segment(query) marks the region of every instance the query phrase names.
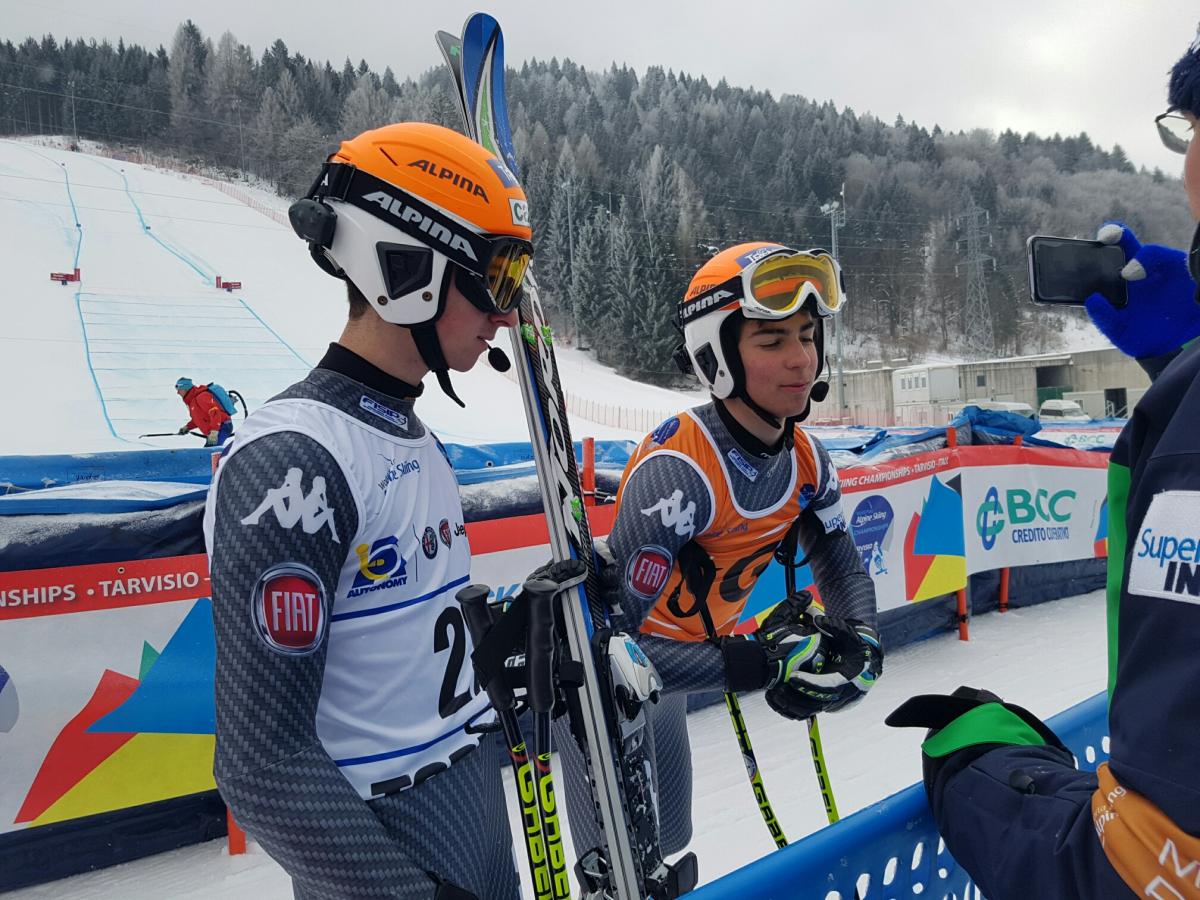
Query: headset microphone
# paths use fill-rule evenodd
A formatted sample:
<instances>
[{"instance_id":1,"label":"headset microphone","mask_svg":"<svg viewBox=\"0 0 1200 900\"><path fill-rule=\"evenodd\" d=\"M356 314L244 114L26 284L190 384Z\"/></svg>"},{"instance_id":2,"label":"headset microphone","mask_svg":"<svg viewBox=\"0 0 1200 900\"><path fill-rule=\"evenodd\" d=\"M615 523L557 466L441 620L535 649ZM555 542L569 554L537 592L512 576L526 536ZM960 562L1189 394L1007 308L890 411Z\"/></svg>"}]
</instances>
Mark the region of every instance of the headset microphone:
<instances>
[{"instance_id":1,"label":"headset microphone","mask_svg":"<svg viewBox=\"0 0 1200 900\"><path fill-rule=\"evenodd\" d=\"M501 373L507 372L511 367L511 363L508 357L502 349L490 345L487 354L488 361L492 368Z\"/></svg>"}]
</instances>

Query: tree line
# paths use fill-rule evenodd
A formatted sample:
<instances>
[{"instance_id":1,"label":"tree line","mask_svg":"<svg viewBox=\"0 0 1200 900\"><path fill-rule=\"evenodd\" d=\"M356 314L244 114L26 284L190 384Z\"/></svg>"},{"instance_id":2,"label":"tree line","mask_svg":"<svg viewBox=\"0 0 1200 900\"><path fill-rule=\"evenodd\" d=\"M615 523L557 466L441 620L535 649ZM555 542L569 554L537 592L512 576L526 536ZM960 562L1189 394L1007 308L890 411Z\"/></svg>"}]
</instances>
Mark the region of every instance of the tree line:
<instances>
[{"instance_id":1,"label":"tree line","mask_svg":"<svg viewBox=\"0 0 1200 900\"><path fill-rule=\"evenodd\" d=\"M674 378L669 354L679 339L672 313L694 270L716 250L740 240L773 240L800 248L831 246L829 202L843 203L846 221L837 238L850 301L843 316L847 367L871 358L919 357L928 352L1018 354L1055 349L1055 321L1027 302L1025 239L1035 233L1088 236L1106 219L1126 220L1146 242L1186 243L1191 222L1176 178L1135 168L1120 147L1100 148L1087 136L948 131L898 119L892 123L794 95L780 96L653 67L640 74L625 65L591 72L567 60L530 61L509 72L508 90L515 142L536 233L536 268L544 300L562 337L591 347L599 359L640 380L667 383ZM0 44L0 135L57 134L158 150L187 161L270 180L287 196L301 194L338 140L390 121L419 120L460 127L448 76L440 66L401 82L391 69L308 59L277 40L259 55L227 31L215 43L190 21L180 25L169 48L46 37ZM964 334L966 282L965 222L972 207L983 224L986 287L995 343L988 351L970 347Z\"/></svg>"}]
</instances>

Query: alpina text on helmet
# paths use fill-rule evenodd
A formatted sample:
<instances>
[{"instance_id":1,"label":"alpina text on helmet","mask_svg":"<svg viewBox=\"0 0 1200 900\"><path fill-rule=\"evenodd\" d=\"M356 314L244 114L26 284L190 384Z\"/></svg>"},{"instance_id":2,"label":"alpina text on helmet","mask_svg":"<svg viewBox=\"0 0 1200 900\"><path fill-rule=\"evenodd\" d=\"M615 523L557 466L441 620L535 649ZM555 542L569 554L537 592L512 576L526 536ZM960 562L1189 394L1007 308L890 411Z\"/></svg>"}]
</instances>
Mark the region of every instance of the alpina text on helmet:
<instances>
[{"instance_id":1,"label":"alpina text on helmet","mask_svg":"<svg viewBox=\"0 0 1200 900\"><path fill-rule=\"evenodd\" d=\"M680 311L680 319L685 321L721 304L735 296L732 292L725 290L719 290L695 299L683 305Z\"/></svg>"},{"instance_id":2,"label":"alpina text on helmet","mask_svg":"<svg viewBox=\"0 0 1200 900\"><path fill-rule=\"evenodd\" d=\"M442 180L449 180L457 187L475 196L482 197L485 202L490 202L485 190L479 185L470 179L443 166L439 166L430 160L420 159L408 164L409 166L418 168L427 174Z\"/></svg>"},{"instance_id":3,"label":"alpina text on helmet","mask_svg":"<svg viewBox=\"0 0 1200 900\"><path fill-rule=\"evenodd\" d=\"M363 201L374 203L404 222L415 223L417 229L453 249L462 252L478 263L479 259L470 243L463 237L455 234L420 211L381 191L377 191L362 196Z\"/></svg>"}]
</instances>

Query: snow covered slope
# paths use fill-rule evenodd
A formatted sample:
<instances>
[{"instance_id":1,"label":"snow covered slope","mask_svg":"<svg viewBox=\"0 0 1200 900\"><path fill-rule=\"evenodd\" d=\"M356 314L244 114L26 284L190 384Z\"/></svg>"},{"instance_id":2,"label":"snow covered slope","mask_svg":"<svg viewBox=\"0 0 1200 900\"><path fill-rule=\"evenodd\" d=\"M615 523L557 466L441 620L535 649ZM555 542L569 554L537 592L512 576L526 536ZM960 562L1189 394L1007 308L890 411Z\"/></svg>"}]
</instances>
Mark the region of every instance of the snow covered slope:
<instances>
[{"instance_id":1,"label":"snow covered slope","mask_svg":"<svg viewBox=\"0 0 1200 900\"><path fill-rule=\"evenodd\" d=\"M0 246L6 247L5 284L0 296L0 406L9 425L0 432L0 454L70 452L197 445L192 437L138 439L142 433L175 431L188 417L172 386L180 375L240 390L253 407L302 376L338 335L345 318L344 288L314 267L303 244L284 223L285 202L239 184L236 191L275 211L270 217L222 191L208 179L24 141L0 140ZM469 407L462 411L432 386L420 403L421 414L446 442L475 443L528 439L516 384L481 364L474 372L455 376L455 385ZM609 374L602 387L606 402L673 409L697 402L695 398L652 389L653 402L638 400L643 387ZM574 437L641 437L638 433L577 419L571 423ZM82 281L64 286L49 280L49 272L70 271L78 264ZM230 293L215 288L215 276L243 282L243 289ZM570 391L588 390L588 381L572 384L571 373L563 372Z\"/></svg>"}]
</instances>

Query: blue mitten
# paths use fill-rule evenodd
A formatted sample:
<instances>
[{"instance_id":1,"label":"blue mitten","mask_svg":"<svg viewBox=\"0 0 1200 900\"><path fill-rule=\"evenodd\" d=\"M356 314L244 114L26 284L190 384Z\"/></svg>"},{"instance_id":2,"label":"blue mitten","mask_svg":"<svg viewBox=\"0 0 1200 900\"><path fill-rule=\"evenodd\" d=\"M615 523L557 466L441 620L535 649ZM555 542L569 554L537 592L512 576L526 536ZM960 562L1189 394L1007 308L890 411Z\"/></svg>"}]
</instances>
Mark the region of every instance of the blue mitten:
<instances>
[{"instance_id":1,"label":"blue mitten","mask_svg":"<svg viewBox=\"0 0 1200 900\"><path fill-rule=\"evenodd\" d=\"M1086 311L1098 329L1120 350L1131 357L1142 359L1172 352L1200 335L1200 304L1196 300L1197 287L1188 270L1186 252L1159 245L1141 245L1131 229L1119 222L1108 222L1099 229L1096 240L1120 246L1128 261L1120 274L1128 283L1128 304L1123 308L1116 308L1097 292L1085 301Z\"/></svg>"}]
</instances>

